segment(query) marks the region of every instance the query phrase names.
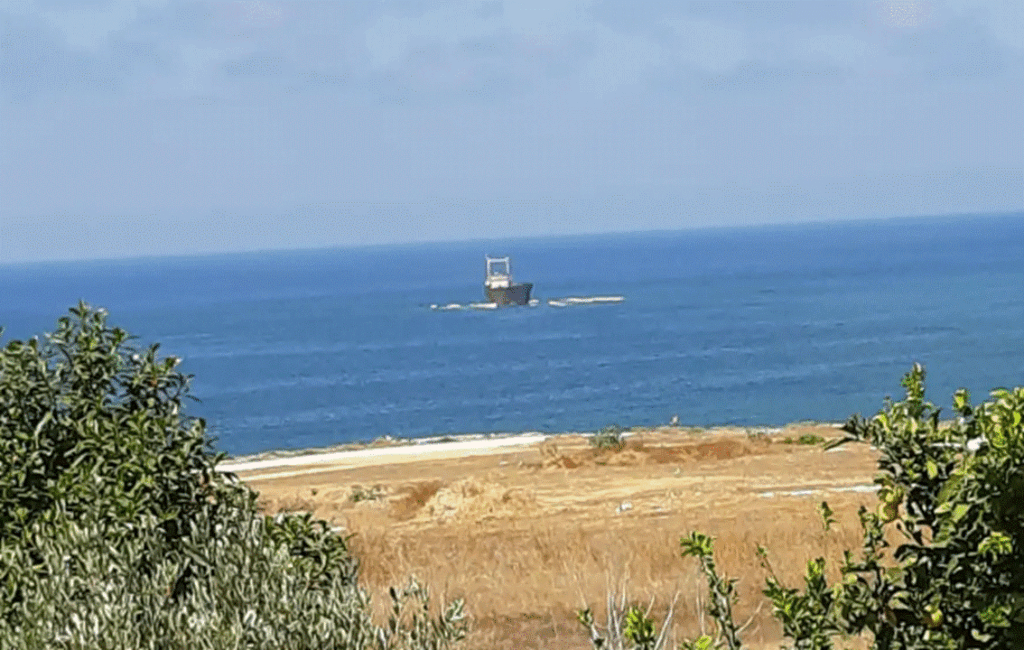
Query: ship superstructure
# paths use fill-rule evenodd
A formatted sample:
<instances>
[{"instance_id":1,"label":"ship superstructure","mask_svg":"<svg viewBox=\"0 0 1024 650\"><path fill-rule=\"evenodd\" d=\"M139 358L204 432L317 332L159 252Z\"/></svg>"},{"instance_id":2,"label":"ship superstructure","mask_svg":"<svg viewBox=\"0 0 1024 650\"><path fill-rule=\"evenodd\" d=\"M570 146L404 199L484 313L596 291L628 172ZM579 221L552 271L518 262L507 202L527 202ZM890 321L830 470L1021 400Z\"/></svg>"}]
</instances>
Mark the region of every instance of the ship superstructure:
<instances>
[{"instance_id":1,"label":"ship superstructure","mask_svg":"<svg viewBox=\"0 0 1024 650\"><path fill-rule=\"evenodd\" d=\"M506 257L500 258L493 258L486 255L486 266L484 288L484 292L488 301L500 306L515 305L527 305L530 301L530 294L533 287L533 283L517 283L513 281L510 265L510 258Z\"/></svg>"}]
</instances>

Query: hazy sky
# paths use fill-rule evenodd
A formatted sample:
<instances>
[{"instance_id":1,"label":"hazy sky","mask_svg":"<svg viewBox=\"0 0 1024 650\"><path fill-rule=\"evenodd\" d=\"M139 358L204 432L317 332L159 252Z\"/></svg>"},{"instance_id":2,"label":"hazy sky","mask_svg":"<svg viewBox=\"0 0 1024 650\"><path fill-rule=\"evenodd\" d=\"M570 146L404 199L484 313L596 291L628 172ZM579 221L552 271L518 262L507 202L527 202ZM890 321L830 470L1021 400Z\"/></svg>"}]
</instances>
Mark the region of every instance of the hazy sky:
<instances>
[{"instance_id":1,"label":"hazy sky","mask_svg":"<svg viewBox=\"0 0 1024 650\"><path fill-rule=\"evenodd\" d=\"M0 261L126 256L566 233L678 228L702 225L1024 210L1024 1L775 2L537 1L340 1L142 2L0 0Z\"/></svg>"}]
</instances>

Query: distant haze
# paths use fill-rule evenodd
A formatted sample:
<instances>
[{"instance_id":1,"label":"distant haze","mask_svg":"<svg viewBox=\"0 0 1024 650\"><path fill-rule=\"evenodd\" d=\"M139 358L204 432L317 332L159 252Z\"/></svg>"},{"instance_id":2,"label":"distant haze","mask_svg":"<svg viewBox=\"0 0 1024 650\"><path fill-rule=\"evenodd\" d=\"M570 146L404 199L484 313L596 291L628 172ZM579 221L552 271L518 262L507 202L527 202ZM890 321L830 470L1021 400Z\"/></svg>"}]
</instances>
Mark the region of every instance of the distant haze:
<instances>
[{"instance_id":1,"label":"distant haze","mask_svg":"<svg viewBox=\"0 0 1024 650\"><path fill-rule=\"evenodd\" d=\"M290 248L921 215L988 213L1024 209L1024 3L1015 1L754 2L443 1L133 2L15 0L0 4L0 262Z\"/></svg>"}]
</instances>

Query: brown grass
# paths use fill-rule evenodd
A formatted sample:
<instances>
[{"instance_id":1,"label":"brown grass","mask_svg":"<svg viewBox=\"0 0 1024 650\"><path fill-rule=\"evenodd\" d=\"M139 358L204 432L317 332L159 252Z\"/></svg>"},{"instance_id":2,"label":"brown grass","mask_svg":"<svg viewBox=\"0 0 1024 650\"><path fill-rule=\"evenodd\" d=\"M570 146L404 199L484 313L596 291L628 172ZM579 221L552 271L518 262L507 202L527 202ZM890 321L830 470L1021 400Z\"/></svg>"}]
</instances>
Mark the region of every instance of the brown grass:
<instances>
[{"instance_id":1,"label":"brown grass","mask_svg":"<svg viewBox=\"0 0 1024 650\"><path fill-rule=\"evenodd\" d=\"M268 511L301 509L334 521L354 534L353 547L362 564L363 582L379 592L415 573L441 598L465 598L475 626L468 648L570 650L590 646L573 612L588 604L603 621L606 593L623 585L637 602L655 600L654 611L661 617L675 594L679 597L673 623L678 636L694 637L712 624L701 611L706 588L694 561L679 558L679 537L697 529L716 537L716 555L721 572L740 579L738 618L753 617L744 637L752 647L778 647L781 634L760 591L765 579L754 549L759 544L768 548L773 565L784 582L798 586L808 558L827 556L834 577L842 550L861 547L856 508L875 502L872 493L827 490L870 483L874 459L864 446L828 454L813 446L778 444L778 438L809 432L835 436L831 427L793 427L772 438L749 438L738 431L700 432L652 431L633 438L621 452L592 450L580 436L565 436L528 449L477 456L346 468L272 480L246 479L259 490ZM354 485L381 485L384 498L352 503L349 490ZM841 523L826 534L815 509L818 502L827 499Z\"/></svg>"}]
</instances>

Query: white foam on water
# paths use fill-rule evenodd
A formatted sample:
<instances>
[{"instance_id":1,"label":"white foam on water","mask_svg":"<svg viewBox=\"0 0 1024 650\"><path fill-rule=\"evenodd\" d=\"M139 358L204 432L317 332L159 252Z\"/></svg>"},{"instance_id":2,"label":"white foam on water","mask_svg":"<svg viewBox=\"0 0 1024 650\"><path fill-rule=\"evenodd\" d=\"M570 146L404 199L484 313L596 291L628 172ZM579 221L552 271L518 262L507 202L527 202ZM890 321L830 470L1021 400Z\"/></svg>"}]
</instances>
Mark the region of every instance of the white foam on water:
<instances>
[{"instance_id":1,"label":"white foam on water","mask_svg":"<svg viewBox=\"0 0 1024 650\"><path fill-rule=\"evenodd\" d=\"M604 304L611 304L623 302L625 300L624 296L570 296L568 297L549 299L547 304L554 307L561 307L581 305Z\"/></svg>"},{"instance_id":2,"label":"white foam on water","mask_svg":"<svg viewBox=\"0 0 1024 650\"><path fill-rule=\"evenodd\" d=\"M572 296L570 297L562 298L561 301L567 304L590 304L611 303L615 303L624 301L624 296L598 296L580 297Z\"/></svg>"},{"instance_id":3,"label":"white foam on water","mask_svg":"<svg viewBox=\"0 0 1024 650\"><path fill-rule=\"evenodd\" d=\"M571 296L566 298L548 299L547 305L560 308L570 306L600 304L610 304L619 303L625 300L624 296ZM470 309L477 310L491 310L500 308L497 303L489 302L482 303L471 303L467 304L451 303L445 305L431 304L430 309L436 311L458 311ZM526 306L535 307L540 305L541 301L537 299L531 299Z\"/></svg>"}]
</instances>

